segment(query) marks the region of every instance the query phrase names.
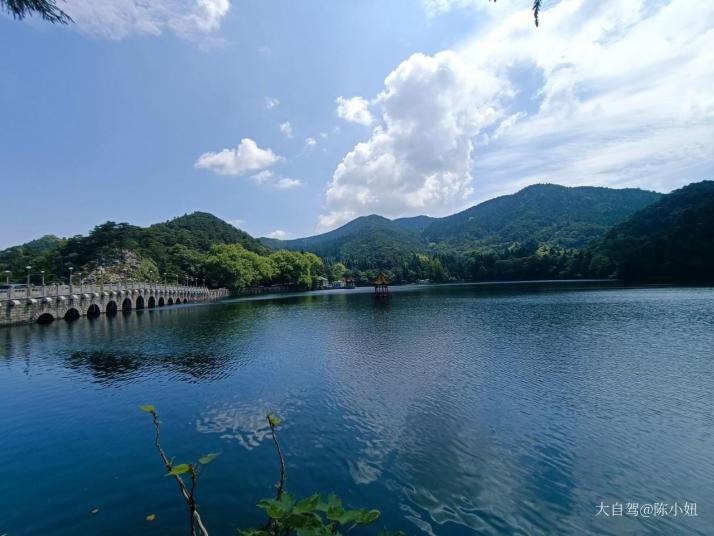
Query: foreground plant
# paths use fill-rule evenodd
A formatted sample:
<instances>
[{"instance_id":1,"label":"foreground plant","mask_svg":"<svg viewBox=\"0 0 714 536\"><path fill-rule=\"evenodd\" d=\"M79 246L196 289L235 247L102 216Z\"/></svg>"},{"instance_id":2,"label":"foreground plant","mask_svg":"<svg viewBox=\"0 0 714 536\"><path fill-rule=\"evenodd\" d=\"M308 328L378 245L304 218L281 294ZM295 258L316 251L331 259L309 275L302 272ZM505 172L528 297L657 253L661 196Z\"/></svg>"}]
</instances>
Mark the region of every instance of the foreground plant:
<instances>
[{"instance_id":1,"label":"foreground plant","mask_svg":"<svg viewBox=\"0 0 714 536\"><path fill-rule=\"evenodd\" d=\"M359 526L369 524L378 519L380 512L375 509L345 509L340 498L333 493L326 495L317 493L301 499L295 499L285 491L286 464L277 437L276 429L282 423L282 419L271 411L266 417L280 465L280 474L276 489L275 497L260 500L257 504L269 517L264 527L237 531L240 536L330 536L347 534ZM160 443L160 423L157 411L153 405L140 405L140 409L151 414L156 433L155 445L168 472L165 476L174 476L190 511L190 536L208 536L208 532L199 514L195 498L195 492L202 466L212 462L219 454L211 453L199 458L196 464L185 463L174 465L173 460L168 458ZM405 536L402 532L394 533L384 530L378 536ZM190 479L189 484L184 483L184 474Z\"/></svg>"}]
</instances>

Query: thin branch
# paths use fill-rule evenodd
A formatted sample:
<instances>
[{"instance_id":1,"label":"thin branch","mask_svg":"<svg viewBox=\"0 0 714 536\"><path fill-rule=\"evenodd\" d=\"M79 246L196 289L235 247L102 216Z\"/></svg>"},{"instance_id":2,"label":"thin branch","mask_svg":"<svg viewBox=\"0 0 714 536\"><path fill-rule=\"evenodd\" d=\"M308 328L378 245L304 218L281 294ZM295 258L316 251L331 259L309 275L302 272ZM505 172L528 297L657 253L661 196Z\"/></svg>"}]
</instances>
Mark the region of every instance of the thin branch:
<instances>
[{"instance_id":1,"label":"thin branch","mask_svg":"<svg viewBox=\"0 0 714 536\"><path fill-rule=\"evenodd\" d=\"M192 488L189 490L180 475L173 475L185 500L189 506L191 514L191 528L192 534L195 534L194 523L198 528L201 536L209 536L207 530L203 524L201 517L196 507L193 495L195 484L194 472L192 468L191 472L192 476ZM160 455L164 465L169 473L172 469L172 460L169 459L162 447L160 441L160 424L157 412L153 410L150 411L155 429L155 445Z\"/></svg>"},{"instance_id":2,"label":"thin branch","mask_svg":"<svg viewBox=\"0 0 714 536\"><path fill-rule=\"evenodd\" d=\"M279 499L282 495L284 491L285 471L285 463L283 455L279 444L277 438L275 431L275 427L271 419L269 414L267 418L271 432L272 438L276 448L280 463L280 478L277 490L277 498Z\"/></svg>"}]
</instances>

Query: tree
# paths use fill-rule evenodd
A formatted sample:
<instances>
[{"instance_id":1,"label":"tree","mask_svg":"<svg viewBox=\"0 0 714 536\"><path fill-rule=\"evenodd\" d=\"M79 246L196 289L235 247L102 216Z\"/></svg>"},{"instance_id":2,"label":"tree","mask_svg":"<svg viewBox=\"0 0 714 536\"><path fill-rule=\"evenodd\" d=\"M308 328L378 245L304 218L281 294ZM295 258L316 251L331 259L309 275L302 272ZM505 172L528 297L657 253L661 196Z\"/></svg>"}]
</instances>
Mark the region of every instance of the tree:
<instances>
[{"instance_id":1,"label":"tree","mask_svg":"<svg viewBox=\"0 0 714 536\"><path fill-rule=\"evenodd\" d=\"M324 265L321 259L312 253L304 253L285 250L280 250L271 254L270 258L276 270L275 279L277 283L288 285L295 285L302 288L311 288L313 283L313 278L321 274L324 270Z\"/></svg>"},{"instance_id":2,"label":"tree","mask_svg":"<svg viewBox=\"0 0 714 536\"><path fill-rule=\"evenodd\" d=\"M330 267L329 272L330 280L334 282L335 281L340 281L345 277L348 272L347 268L342 262L337 262Z\"/></svg>"},{"instance_id":3,"label":"tree","mask_svg":"<svg viewBox=\"0 0 714 536\"><path fill-rule=\"evenodd\" d=\"M6 11L14 18L19 20L23 19L27 16L38 15L43 19L51 23L67 24L73 21L68 14L58 7L55 0L0 0L0 10Z\"/></svg>"},{"instance_id":4,"label":"tree","mask_svg":"<svg viewBox=\"0 0 714 536\"><path fill-rule=\"evenodd\" d=\"M226 286L234 289L238 289L266 282L272 278L275 272L275 268L269 259L247 250L239 244L218 244L213 246L206 259L205 266L208 279L213 286Z\"/></svg>"}]
</instances>

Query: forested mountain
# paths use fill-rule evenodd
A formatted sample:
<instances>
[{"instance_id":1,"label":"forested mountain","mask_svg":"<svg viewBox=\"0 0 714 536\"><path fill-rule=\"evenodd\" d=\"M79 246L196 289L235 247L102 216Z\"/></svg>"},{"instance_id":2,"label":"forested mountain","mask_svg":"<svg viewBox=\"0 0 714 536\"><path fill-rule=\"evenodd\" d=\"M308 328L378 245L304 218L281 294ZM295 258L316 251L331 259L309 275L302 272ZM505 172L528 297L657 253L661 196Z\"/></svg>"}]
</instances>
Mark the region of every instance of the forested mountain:
<instances>
[{"instance_id":1,"label":"forested mountain","mask_svg":"<svg viewBox=\"0 0 714 536\"><path fill-rule=\"evenodd\" d=\"M133 279L174 280L185 281L186 276L204 279L211 285L238 288L256 285L286 285L309 289L321 277L338 280L349 276L366 285L382 270L392 283L411 282L426 278L435 281L472 281L619 276L626 279L650 281L701 281L714 279L714 182L707 181L687 186L668 195L634 189L617 190L591 187L569 188L548 184L531 186L515 194L496 198L446 218L415 217L392 220L376 215L360 217L333 231L303 239L284 241L265 239L260 241L210 214L198 212L144 228L124 223L105 222L86 235L66 239L50 236L0 251L0 270L11 270L16 282L22 279L29 264L35 276L44 269L48 281L66 278L70 266L85 276L117 280L125 275Z\"/></svg>"},{"instance_id":2,"label":"forested mountain","mask_svg":"<svg viewBox=\"0 0 714 536\"><path fill-rule=\"evenodd\" d=\"M337 260L349 266L364 269L375 267L390 267L402 263L405 254L410 255L414 252L425 252L425 246L422 242L419 234L409 224L405 225L377 215L371 215L358 218L335 230L319 235L300 239L283 241L262 238L263 243L274 248L309 251L327 259Z\"/></svg>"},{"instance_id":3,"label":"forested mountain","mask_svg":"<svg viewBox=\"0 0 714 536\"><path fill-rule=\"evenodd\" d=\"M314 255L291 252L273 252L253 237L209 213L197 212L144 228L124 223L107 222L97 226L86 236L78 235L65 240L50 236L0 251L0 268L13 272L16 281L26 273L26 266L31 266L34 274L45 271L46 281L66 280L69 267L89 278L102 278L106 280L119 280L125 276L132 279L186 281L186 276L206 281L215 286L243 287L258 284L293 284L304 287L312 286L313 278L325 272L321 260Z\"/></svg>"},{"instance_id":4,"label":"forested mountain","mask_svg":"<svg viewBox=\"0 0 714 536\"><path fill-rule=\"evenodd\" d=\"M567 187L550 184L540 184L527 187L515 194L495 198L453 215L435 220L422 232L426 241L437 246L439 250L469 251L482 246L506 247L512 244L530 241L567 248L579 248L605 233L613 225L622 221L638 210L658 200L662 194L638 189L614 189L599 187Z\"/></svg>"},{"instance_id":5,"label":"forested mountain","mask_svg":"<svg viewBox=\"0 0 714 536\"><path fill-rule=\"evenodd\" d=\"M613 228L591 248L591 276L601 276L613 274L627 280L658 282L676 281L681 282L714 281L714 181L705 181L689 185L664 196L657 202L632 215L629 219Z\"/></svg>"},{"instance_id":6,"label":"forested mountain","mask_svg":"<svg viewBox=\"0 0 714 536\"><path fill-rule=\"evenodd\" d=\"M448 279L486 279L581 276L590 269L579 254L584 247L638 210L658 200L662 194L636 189L614 189L594 187L566 187L549 184L532 185L514 194L492 199L456 214L442 218L421 216L391 220L376 215L358 218L337 229L321 235L286 241L261 239L269 247L313 252L331 262L342 262L363 279L372 277L377 270L387 270L394 281L406 281L427 278L441 281Z\"/></svg>"}]
</instances>

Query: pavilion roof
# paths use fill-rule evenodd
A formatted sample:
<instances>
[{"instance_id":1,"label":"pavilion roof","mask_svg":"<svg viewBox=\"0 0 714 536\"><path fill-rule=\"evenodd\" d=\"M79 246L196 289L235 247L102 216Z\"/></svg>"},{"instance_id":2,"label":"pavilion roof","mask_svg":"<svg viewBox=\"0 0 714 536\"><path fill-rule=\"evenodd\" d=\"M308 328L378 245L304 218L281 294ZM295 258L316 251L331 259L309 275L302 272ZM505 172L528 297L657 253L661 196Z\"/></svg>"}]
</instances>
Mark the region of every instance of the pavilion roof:
<instances>
[{"instance_id":1,"label":"pavilion roof","mask_svg":"<svg viewBox=\"0 0 714 536\"><path fill-rule=\"evenodd\" d=\"M374 285L387 285L388 283L383 272L380 272L374 280Z\"/></svg>"}]
</instances>

